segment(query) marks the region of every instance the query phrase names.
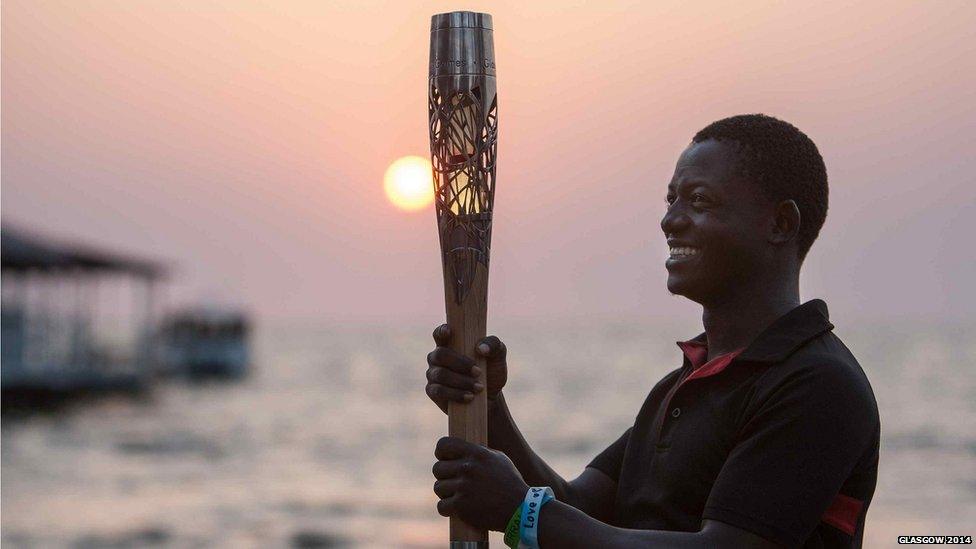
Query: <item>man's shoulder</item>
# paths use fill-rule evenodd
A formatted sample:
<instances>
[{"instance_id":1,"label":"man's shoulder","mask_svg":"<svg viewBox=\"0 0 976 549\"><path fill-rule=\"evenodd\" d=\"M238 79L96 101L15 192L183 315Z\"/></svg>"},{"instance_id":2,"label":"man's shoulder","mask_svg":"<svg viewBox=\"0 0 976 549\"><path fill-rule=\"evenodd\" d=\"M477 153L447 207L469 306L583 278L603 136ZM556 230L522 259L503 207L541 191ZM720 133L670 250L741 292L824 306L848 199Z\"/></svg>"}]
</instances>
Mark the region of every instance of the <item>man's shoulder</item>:
<instances>
[{"instance_id":1,"label":"man's shoulder","mask_svg":"<svg viewBox=\"0 0 976 549\"><path fill-rule=\"evenodd\" d=\"M877 416L877 405L871 384L859 362L845 344L831 331L827 331L808 341L779 363L772 366L762 378L760 382L771 390L779 391L786 387L792 390L801 390L810 397L828 401L841 401L846 406L854 406L873 411L873 415Z\"/></svg>"},{"instance_id":2,"label":"man's shoulder","mask_svg":"<svg viewBox=\"0 0 976 549\"><path fill-rule=\"evenodd\" d=\"M832 376L846 376L855 379L862 378L867 379L859 362L850 350L833 331L829 330L806 341L778 363L774 364L773 371L780 371L784 374L791 375L800 372Z\"/></svg>"}]
</instances>

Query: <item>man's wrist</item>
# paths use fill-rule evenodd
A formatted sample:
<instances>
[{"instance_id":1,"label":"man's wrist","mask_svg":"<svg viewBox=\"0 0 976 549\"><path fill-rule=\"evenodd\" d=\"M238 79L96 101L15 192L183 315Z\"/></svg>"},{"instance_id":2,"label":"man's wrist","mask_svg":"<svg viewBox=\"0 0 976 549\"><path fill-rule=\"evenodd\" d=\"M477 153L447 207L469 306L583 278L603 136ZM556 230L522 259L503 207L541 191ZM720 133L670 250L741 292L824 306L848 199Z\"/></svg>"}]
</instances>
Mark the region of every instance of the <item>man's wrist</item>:
<instances>
[{"instance_id":1,"label":"man's wrist","mask_svg":"<svg viewBox=\"0 0 976 549\"><path fill-rule=\"evenodd\" d=\"M547 487L530 487L527 491L520 510L519 529L519 537L522 545L529 549L539 549L539 543L538 538L541 512L544 505L555 499L553 489Z\"/></svg>"},{"instance_id":2,"label":"man's wrist","mask_svg":"<svg viewBox=\"0 0 976 549\"><path fill-rule=\"evenodd\" d=\"M501 441L496 440L500 430L504 429L504 425L507 420L507 406L505 402L503 394L500 390L495 396L487 399L487 411L489 428L488 431L488 444L490 448L502 450L499 446Z\"/></svg>"},{"instance_id":3,"label":"man's wrist","mask_svg":"<svg viewBox=\"0 0 976 549\"><path fill-rule=\"evenodd\" d=\"M499 390L495 395L487 397L487 403L489 412L493 411L498 408L500 404L504 401L502 390Z\"/></svg>"}]
</instances>

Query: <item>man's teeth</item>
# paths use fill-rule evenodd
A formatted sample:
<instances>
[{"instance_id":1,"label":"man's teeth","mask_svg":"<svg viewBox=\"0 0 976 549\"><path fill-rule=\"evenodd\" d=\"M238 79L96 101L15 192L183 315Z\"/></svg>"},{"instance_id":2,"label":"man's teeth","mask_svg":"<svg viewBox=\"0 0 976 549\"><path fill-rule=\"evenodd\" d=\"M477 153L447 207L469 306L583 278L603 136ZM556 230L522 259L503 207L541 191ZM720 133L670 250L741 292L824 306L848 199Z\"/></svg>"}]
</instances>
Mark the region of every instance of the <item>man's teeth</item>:
<instances>
[{"instance_id":1,"label":"man's teeth","mask_svg":"<svg viewBox=\"0 0 976 549\"><path fill-rule=\"evenodd\" d=\"M689 247L672 247L670 251L671 256L688 256L695 255L699 252L699 248Z\"/></svg>"}]
</instances>

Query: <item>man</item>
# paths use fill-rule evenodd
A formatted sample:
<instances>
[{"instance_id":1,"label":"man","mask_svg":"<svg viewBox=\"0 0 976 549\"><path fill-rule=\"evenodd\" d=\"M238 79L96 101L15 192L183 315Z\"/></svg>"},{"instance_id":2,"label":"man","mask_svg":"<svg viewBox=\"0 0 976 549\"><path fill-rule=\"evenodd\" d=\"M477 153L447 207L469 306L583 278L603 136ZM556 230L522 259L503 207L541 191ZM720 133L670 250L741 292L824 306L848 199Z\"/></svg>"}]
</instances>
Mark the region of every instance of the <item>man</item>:
<instances>
[{"instance_id":1,"label":"man","mask_svg":"<svg viewBox=\"0 0 976 549\"><path fill-rule=\"evenodd\" d=\"M449 400L468 401L474 391L489 391L489 449L446 436L436 444L434 472L439 513L493 530L503 530L530 486L551 486L557 499L543 506L538 516L539 547L859 547L864 521L876 484L880 423L873 391L857 361L832 331L824 301L799 302L799 270L826 217L828 188L825 164L814 143L793 125L764 115L741 115L714 122L696 134L680 157L667 190L668 209L660 223L672 253L666 262L668 290L702 304L704 333L679 345L684 355L682 367L666 375L650 392L632 427L590 463L577 479L566 482L533 452L518 430L501 393L507 377L506 348L496 336L485 338L476 351L487 357L487 388L473 382L472 361L447 349L450 333L445 325L433 332L438 347L428 355L427 394L445 411Z\"/></svg>"}]
</instances>

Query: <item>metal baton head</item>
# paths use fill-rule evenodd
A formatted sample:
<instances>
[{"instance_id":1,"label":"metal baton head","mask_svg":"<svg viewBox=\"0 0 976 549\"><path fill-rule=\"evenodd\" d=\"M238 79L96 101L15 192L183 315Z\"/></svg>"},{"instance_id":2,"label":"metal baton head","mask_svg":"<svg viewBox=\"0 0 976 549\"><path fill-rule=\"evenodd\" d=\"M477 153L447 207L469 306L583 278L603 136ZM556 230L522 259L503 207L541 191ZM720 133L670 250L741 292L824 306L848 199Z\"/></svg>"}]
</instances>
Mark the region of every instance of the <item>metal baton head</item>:
<instances>
[{"instance_id":1,"label":"metal baton head","mask_svg":"<svg viewBox=\"0 0 976 549\"><path fill-rule=\"evenodd\" d=\"M435 205L445 274L452 277L456 302L460 303L469 289L477 264L481 264L487 269L489 258L497 144L497 95L495 79L496 73L491 15L471 12L452 12L433 16L431 22L430 63L428 96L431 155L434 175Z\"/></svg>"}]
</instances>

